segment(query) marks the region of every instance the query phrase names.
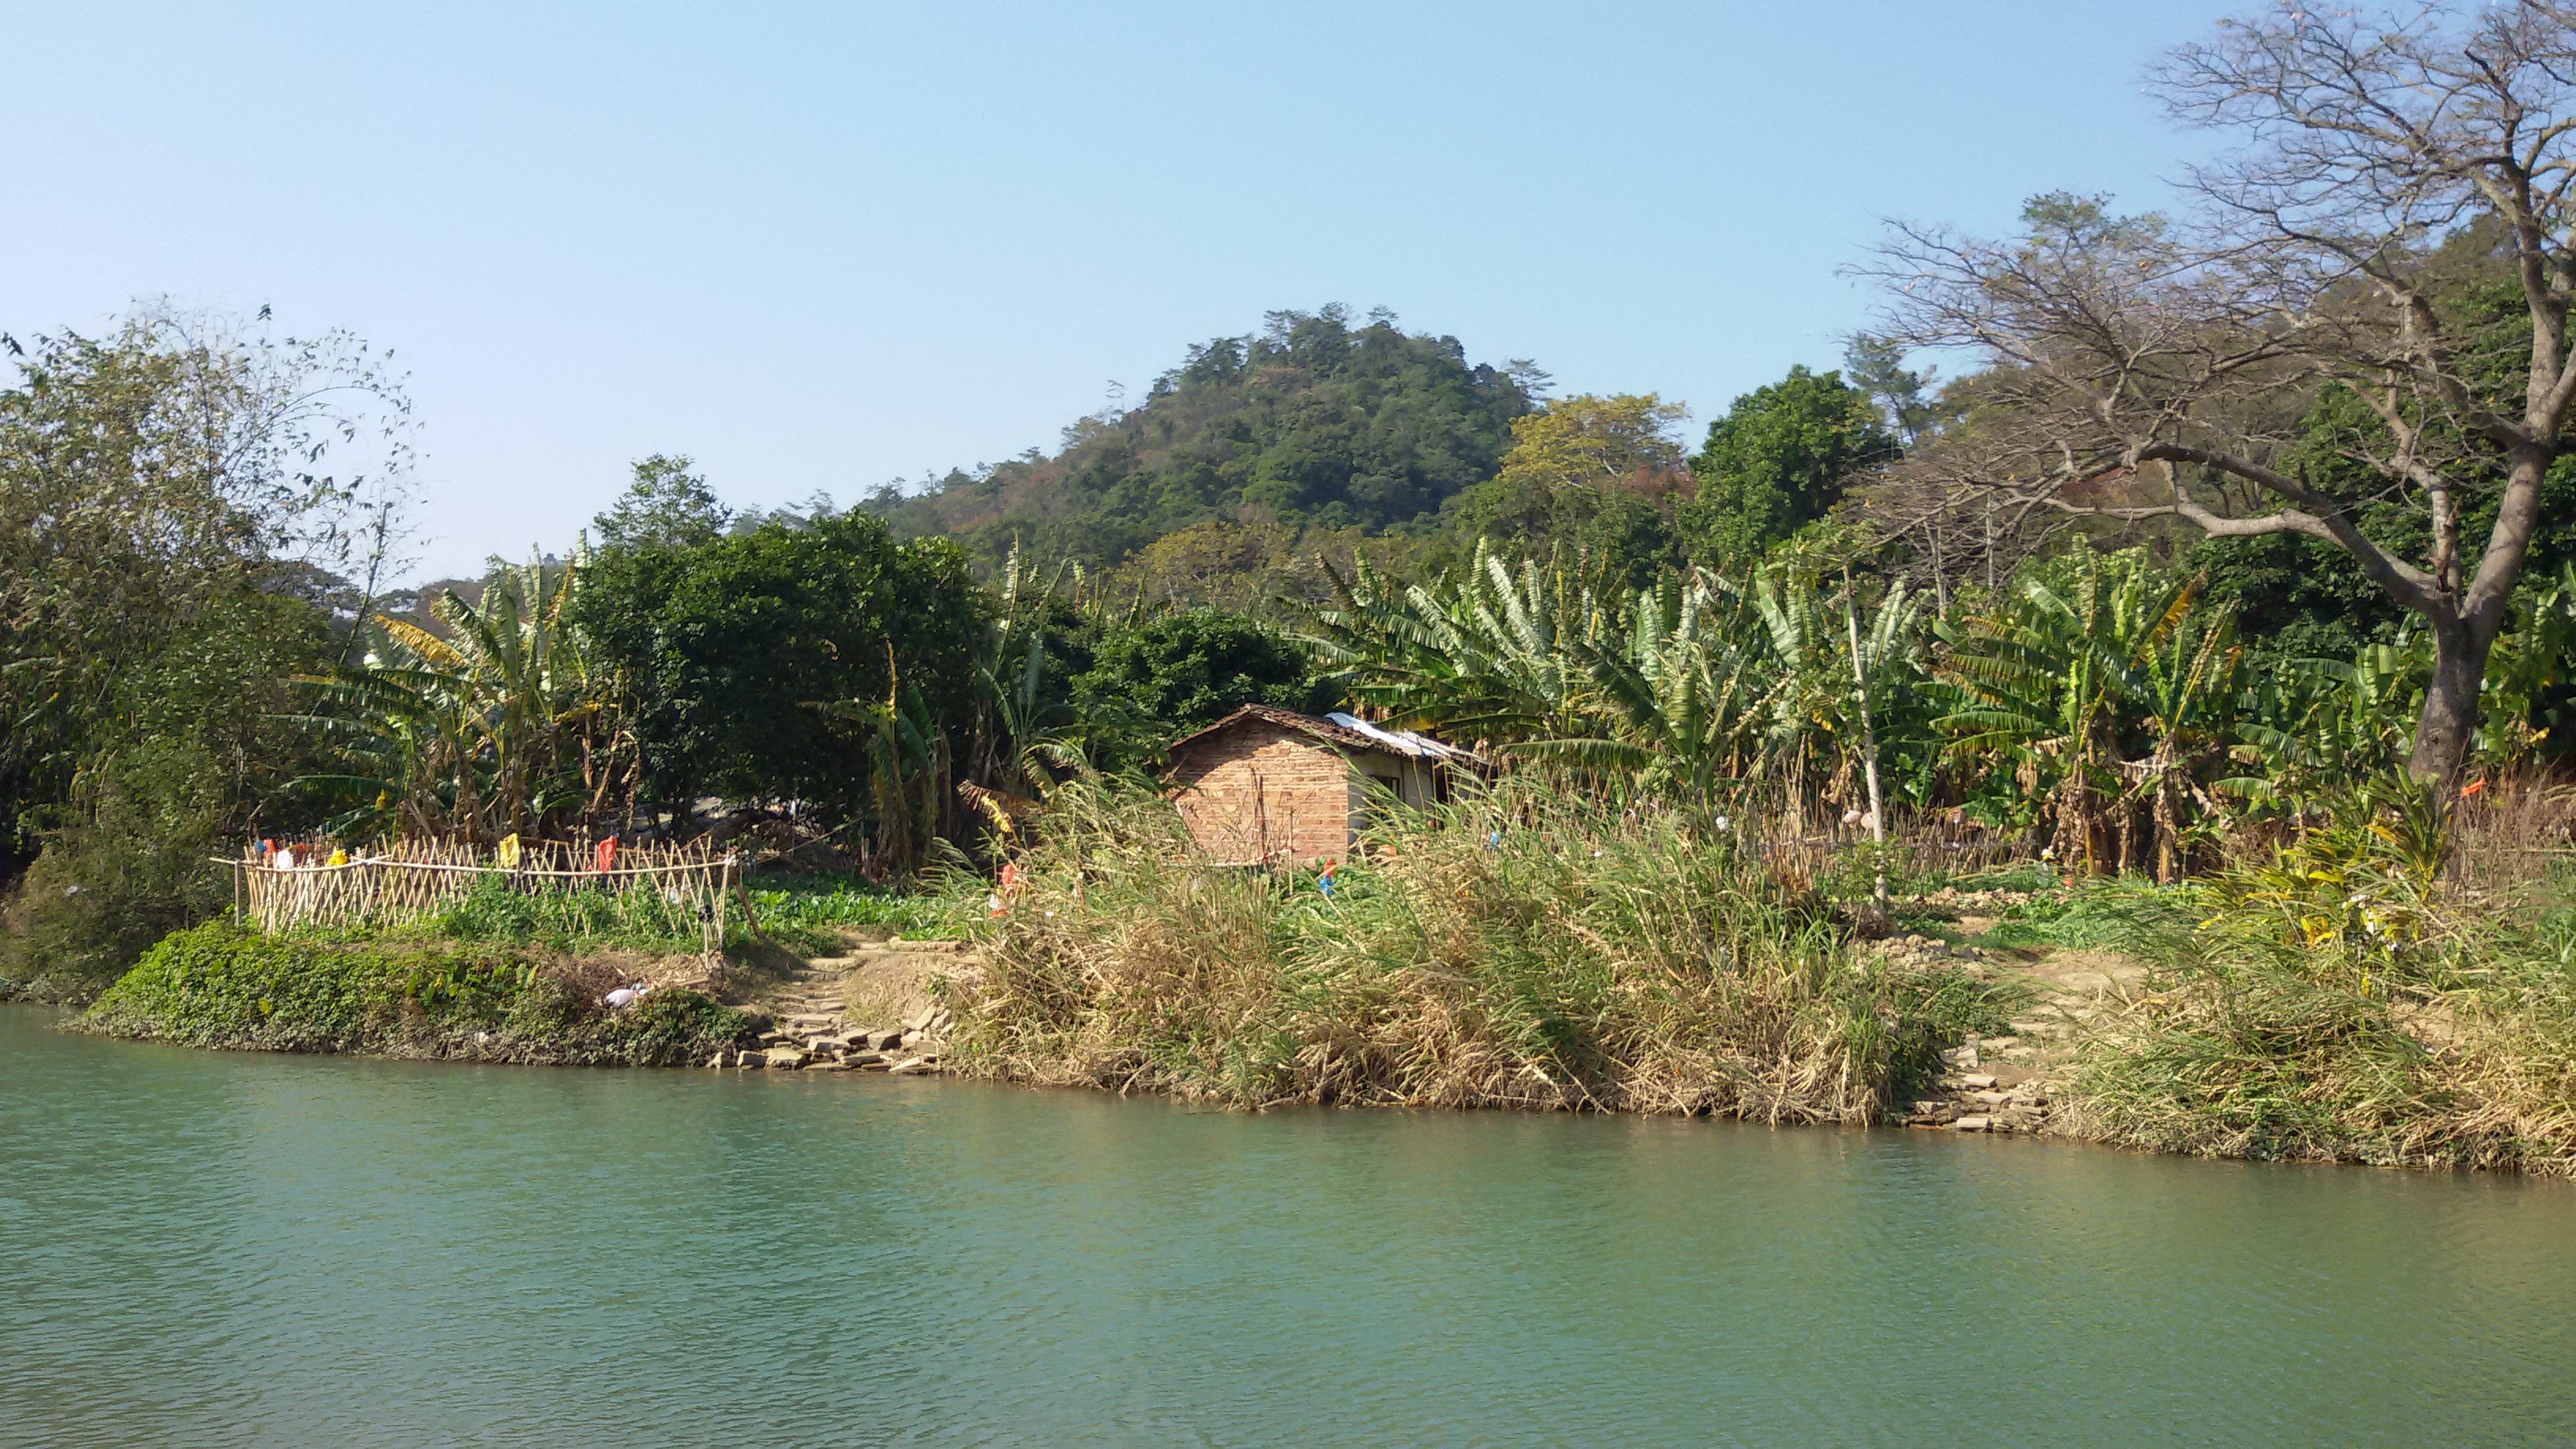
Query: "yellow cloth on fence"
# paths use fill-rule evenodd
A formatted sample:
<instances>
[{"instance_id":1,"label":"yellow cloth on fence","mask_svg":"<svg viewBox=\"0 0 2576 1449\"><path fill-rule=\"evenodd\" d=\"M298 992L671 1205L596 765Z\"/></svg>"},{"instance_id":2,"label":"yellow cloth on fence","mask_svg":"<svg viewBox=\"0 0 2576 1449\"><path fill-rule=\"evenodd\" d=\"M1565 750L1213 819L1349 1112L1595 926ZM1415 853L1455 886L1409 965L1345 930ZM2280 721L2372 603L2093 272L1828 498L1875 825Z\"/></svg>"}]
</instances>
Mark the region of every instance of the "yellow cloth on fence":
<instances>
[{"instance_id":1,"label":"yellow cloth on fence","mask_svg":"<svg viewBox=\"0 0 2576 1449\"><path fill-rule=\"evenodd\" d=\"M333 867L344 866L349 862L345 849L335 848L327 859L326 864Z\"/></svg>"},{"instance_id":2,"label":"yellow cloth on fence","mask_svg":"<svg viewBox=\"0 0 2576 1449\"><path fill-rule=\"evenodd\" d=\"M521 851L521 841L515 832L500 839L495 850L495 864L502 869L515 869L519 862Z\"/></svg>"}]
</instances>

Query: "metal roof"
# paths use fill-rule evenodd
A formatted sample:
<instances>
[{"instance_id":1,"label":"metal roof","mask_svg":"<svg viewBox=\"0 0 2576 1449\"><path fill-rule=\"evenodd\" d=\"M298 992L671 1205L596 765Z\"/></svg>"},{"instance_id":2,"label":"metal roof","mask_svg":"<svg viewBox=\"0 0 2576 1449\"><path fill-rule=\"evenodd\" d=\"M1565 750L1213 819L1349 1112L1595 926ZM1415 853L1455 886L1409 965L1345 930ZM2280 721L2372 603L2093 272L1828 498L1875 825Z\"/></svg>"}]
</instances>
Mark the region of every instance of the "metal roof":
<instances>
[{"instance_id":1,"label":"metal roof","mask_svg":"<svg viewBox=\"0 0 2576 1449\"><path fill-rule=\"evenodd\" d=\"M1445 744L1415 732L1388 729L1340 712L1318 717L1270 705L1246 704L1206 727L1174 742L1169 750L1176 754L1197 742L1248 722L1259 722L1302 733L1334 748L1389 754L1424 760L1474 762L1477 758L1472 752Z\"/></svg>"}]
</instances>

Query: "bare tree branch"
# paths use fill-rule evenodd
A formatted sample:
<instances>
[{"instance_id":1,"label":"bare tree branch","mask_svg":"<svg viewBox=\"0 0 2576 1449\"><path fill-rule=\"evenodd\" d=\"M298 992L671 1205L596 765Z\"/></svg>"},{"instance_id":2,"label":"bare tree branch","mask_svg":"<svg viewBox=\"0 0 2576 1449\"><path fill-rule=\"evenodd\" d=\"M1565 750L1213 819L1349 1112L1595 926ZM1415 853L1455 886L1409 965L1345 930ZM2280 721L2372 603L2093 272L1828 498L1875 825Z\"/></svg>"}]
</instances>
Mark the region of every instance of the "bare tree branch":
<instances>
[{"instance_id":1,"label":"bare tree branch","mask_svg":"<svg viewBox=\"0 0 2576 1449\"><path fill-rule=\"evenodd\" d=\"M1909 348L1968 350L1984 360L1967 420L1909 459L1877 496L1928 521L1974 493L2074 516L2178 519L2213 537L2300 535L2330 544L2431 627L2438 667L2416 742L2418 773L2448 776L2461 767L2483 668L2538 522L2541 477L2561 450L2576 387L2567 326L2576 260L2576 13L2560 0L2517 0L2476 11L2439 3L2388 15L2331 14L2286 1L2169 55L2150 78L2177 118L2232 138L2224 158L2187 175L2201 205L2184 218L2114 215L2104 198L2057 194L2034 199L2019 236L1990 240L1898 223L1867 267L1891 298L1878 333ZM2421 560L2399 558L2363 530L2367 510L2395 505L2420 510L2430 542ZM2111 478L2134 490L2146 464L2164 464L2165 497L2102 496ZM2462 522L2492 497L2497 516L2484 541L2461 538ZM2350 420L2323 426L2339 395Z\"/></svg>"}]
</instances>

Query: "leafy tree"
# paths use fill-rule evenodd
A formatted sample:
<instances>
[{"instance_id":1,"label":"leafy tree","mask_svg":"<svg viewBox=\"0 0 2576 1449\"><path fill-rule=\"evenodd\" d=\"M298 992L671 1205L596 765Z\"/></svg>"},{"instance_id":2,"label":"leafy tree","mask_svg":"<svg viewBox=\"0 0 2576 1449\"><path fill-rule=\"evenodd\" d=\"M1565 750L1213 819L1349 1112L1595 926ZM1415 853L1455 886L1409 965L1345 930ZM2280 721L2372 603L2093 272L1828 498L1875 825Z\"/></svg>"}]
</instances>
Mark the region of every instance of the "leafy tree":
<instances>
[{"instance_id":1,"label":"leafy tree","mask_svg":"<svg viewBox=\"0 0 2576 1449\"><path fill-rule=\"evenodd\" d=\"M630 486L613 507L597 516L593 524L603 548L626 548L651 544L681 547L706 543L726 532L732 516L711 491L689 456L656 454L634 462Z\"/></svg>"},{"instance_id":2,"label":"leafy tree","mask_svg":"<svg viewBox=\"0 0 2576 1449\"><path fill-rule=\"evenodd\" d=\"M1158 616L1104 633L1092 650L1090 666L1072 681L1076 709L1086 712L1118 710L1149 723L1161 743L1210 722L1244 703L1262 703L1311 712L1334 704L1334 691L1318 680L1308 651L1248 617L1199 607Z\"/></svg>"},{"instance_id":3,"label":"leafy tree","mask_svg":"<svg viewBox=\"0 0 2576 1449\"><path fill-rule=\"evenodd\" d=\"M1711 565L1757 559L1764 549L1825 515L1855 476L1894 460L1895 447L1870 396L1846 383L1838 372L1815 373L1796 365L1783 380L1737 398L1725 415L1712 424L1703 450L1690 461L1698 482L1697 495L1679 509L1680 526L1694 557Z\"/></svg>"},{"instance_id":4,"label":"leafy tree","mask_svg":"<svg viewBox=\"0 0 2576 1449\"><path fill-rule=\"evenodd\" d=\"M2335 545L2297 534L2203 537L2182 557L2185 569L2206 572L2210 598L2234 607L2250 648L2267 659L2347 659L2366 644L2390 640L2413 615L2349 561ZM2284 454L2288 465L2317 483L2360 496L2370 493L2366 469L2352 458L2351 439L2376 431L2366 405L2344 387L2324 389L2299 425L2299 435ZM2548 577L2576 559L2576 456L2556 460L2541 481L2539 515L2527 553L2526 571ZM2355 527L2370 543L2401 556L2422 554L2430 545L2426 514L2400 499L2375 499L2352 510ZM2472 536L2492 528L2501 494L2489 490L2474 501L2460 525Z\"/></svg>"},{"instance_id":5,"label":"leafy tree","mask_svg":"<svg viewBox=\"0 0 2576 1449\"><path fill-rule=\"evenodd\" d=\"M976 645L987 602L975 587L962 551L943 539L896 544L882 521L862 514L816 516L799 526L769 520L749 532L684 544L655 542L601 551L593 560L570 615L591 642L598 667L622 676L626 712L640 752L648 798L686 815L694 798L710 791L739 801L805 801L827 817L867 817L878 791L838 705L893 701L896 714L953 729L968 720L976 699Z\"/></svg>"},{"instance_id":6,"label":"leafy tree","mask_svg":"<svg viewBox=\"0 0 2576 1449\"><path fill-rule=\"evenodd\" d=\"M363 545L366 507L399 498L379 489L399 481L401 393L360 345L344 337L278 343L228 333L219 322L153 316L131 322L109 337L40 337L20 365L21 385L0 391L0 727L0 874L12 873L70 803L76 781L95 759L141 737L140 712L160 706L139 684L162 676L165 664L210 649L229 653L222 632L275 614L251 601L335 583L322 567L349 564ZM367 423L395 419L390 478L330 466L358 462L350 443L383 440ZM227 701L206 699L200 719L228 724ZM300 632L289 628L269 641L283 646Z\"/></svg>"},{"instance_id":7,"label":"leafy tree","mask_svg":"<svg viewBox=\"0 0 2576 1449\"><path fill-rule=\"evenodd\" d=\"M1592 561L1625 588L1641 587L1657 570L1680 562L1669 514L1674 497L1690 487L1681 449L1667 431L1686 416L1686 409L1649 395L1573 396L1513 420L1513 444L1494 477L1463 492L1450 506L1443 526L1449 545L1430 554L1433 564L1462 560L1482 538L1523 556L1540 557L1562 549Z\"/></svg>"},{"instance_id":8,"label":"leafy tree","mask_svg":"<svg viewBox=\"0 0 2576 1449\"><path fill-rule=\"evenodd\" d=\"M0 979L54 978L76 993L126 964L141 945L220 903L205 857L256 828L298 824L298 803L277 788L303 769L308 741L267 721L288 704L286 676L329 664L338 610L359 608L399 536L405 410L398 382L347 336L276 340L220 320L150 313L101 336L42 336L22 350L17 385L0 390L0 881L25 873L9 910Z\"/></svg>"}]
</instances>

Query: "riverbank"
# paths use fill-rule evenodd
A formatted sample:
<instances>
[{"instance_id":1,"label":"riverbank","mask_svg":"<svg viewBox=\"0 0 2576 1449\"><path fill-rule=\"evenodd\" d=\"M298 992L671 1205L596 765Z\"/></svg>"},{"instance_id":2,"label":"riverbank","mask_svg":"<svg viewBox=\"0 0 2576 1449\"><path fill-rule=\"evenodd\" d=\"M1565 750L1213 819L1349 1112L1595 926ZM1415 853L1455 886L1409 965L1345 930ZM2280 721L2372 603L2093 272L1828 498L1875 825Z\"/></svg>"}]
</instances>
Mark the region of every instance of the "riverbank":
<instances>
[{"instance_id":1,"label":"riverbank","mask_svg":"<svg viewBox=\"0 0 2576 1449\"><path fill-rule=\"evenodd\" d=\"M1738 1117L1769 1123L1872 1123L1942 1071L1941 1054L1972 1032L2005 1033L2013 1000L1953 960L1857 952L1848 915L1817 892L1775 879L1741 842L1659 810L1623 810L1568 792L1509 787L1425 815L1398 811L1371 833L1369 854L1329 874L1228 869L1196 852L1168 804L1142 795L1068 788L1053 798L1002 914L983 929L985 970L953 992L952 1067L991 1080L1156 1092L1247 1109L1294 1103L1599 1110Z\"/></svg>"},{"instance_id":2,"label":"riverbank","mask_svg":"<svg viewBox=\"0 0 2576 1449\"><path fill-rule=\"evenodd\" d=\"M600 1004L623 981L672 974L662 963L629 955L568 956L531 947L425 939L339 941L291 935L272 937L217 921L179 932L161 941L68 1025L76 1032L228 1050L353 1054L400 1058L566 1065L689 1065L755 1038L764 1025L756 1015L719 1004L706 990L675 981L620 1009Z\"/></svg>"},{"instance_id":3,"label":"riverbank","mask_svg":"<svg viewBox=\"0 0 2576 1449\"><path fill-rule=\"evenodd\" d=\"M1599 1111L2052 1135L2169 1153L2576 1175L2576 915L2541 897L2459 896L2380 834L2319 835L2276 861L2169 888L2133 880L2065 881L2025 868L2009 883L1901 878L1886 918L1854 908L1855 881L1793 878L1728 836L1662 811L1614 810L1561 794L1503 792L1379 823L1363 857L1328 874L1227 869L1196 855L1163 801L1073 788L1060 793L997 912L969 925L957 903L867 903L870 912L914 911L974 940L889 941L886 926L833 924L831 898L809 904L797 953L766 946L759 970L666 981L642 1006L607 1012L599 998L649 968L612 950L429 938L341 942L202 927L165 940L80 1019L84 1031L206 1046L501 1061L941 1072L1021 1085L1080 1086L1254 1110L1296 1104Z\"/></svg>"},{"instance_id":4,"label":"riverbank","mask_svg":"<svg viewBox=\"0 0 2576 1449\"><path fill-rule=\"evenodd\" d=\"M2545 891L2468 893L2443 878L2440 853L2391 830L2320 831L2271 857L2177 888L2122 878L2001 891L1907 882L1884 922L1819 884L1770 869L1727 835L1668 815L1511 790L1378 825L1367 856L1328 875L1235 871L1198 858L1161 802L1101 795L1062 799L1019 869L1020 891L985 932L985 970L954 985L950 1069L998 1081L1150 1092L1247 1109L1289 1104L1536 1108L1727 1116L1771 1123L1904 1123L1950 1131L2025 1131L2200 1156L2576 1174L2576 914Z\"/></svg>"}]
</instances>

